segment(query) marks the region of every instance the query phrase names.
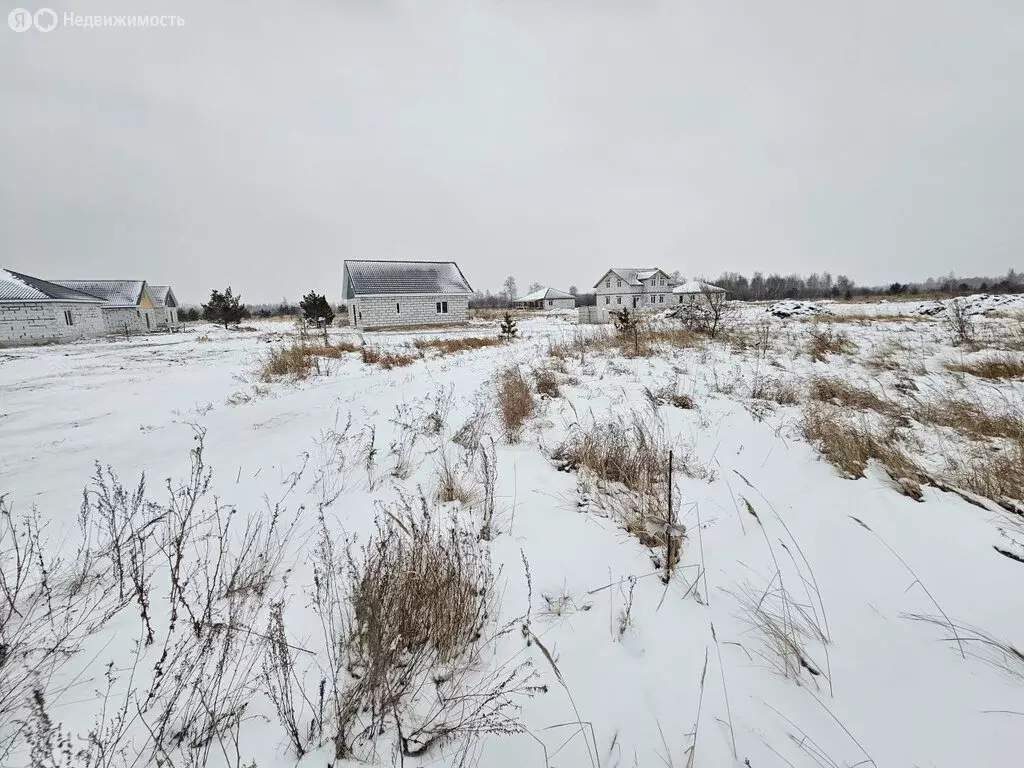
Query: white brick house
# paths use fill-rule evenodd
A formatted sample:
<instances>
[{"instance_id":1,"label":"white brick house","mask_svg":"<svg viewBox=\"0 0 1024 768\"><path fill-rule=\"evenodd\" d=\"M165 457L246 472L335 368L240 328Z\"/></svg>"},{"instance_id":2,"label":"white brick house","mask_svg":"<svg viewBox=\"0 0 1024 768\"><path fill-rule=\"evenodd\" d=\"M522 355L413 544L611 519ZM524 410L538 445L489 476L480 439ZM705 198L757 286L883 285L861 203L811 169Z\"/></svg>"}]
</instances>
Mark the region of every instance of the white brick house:
<instances>
[{"instance_id":1,"label":"white brick house","mask_svg":"<svg viewBox=\"0 0 1024 768\"><path fill-rule=\"evenodd\" d=\"M26 345L68 341L104 335L106 331L101 308L104 302L99 298L9 270L0 269L0 346Z\"/></svg>"},{"instance_id":2,"label":"white brick house","mask_svg":"<svg viewBox=\"0 0 1024 768\"><path fill-rule=\"evenodd\" d=\"M99 298L103 301L102 306L103 319L108 333L132 335L151 332L157 329L156 314L156 307L145 280L52 280L54 284Z\"/></svg>"},{"instance_id":3,"label":"white brick house","mask_svg":"<svg viewBox=\"0 0 1024 768\"><path fill-rule=\"evenodd\" d=\"M473 290L455 262L345 260L343 270L343 295L348 307L349 321L352 326L366 329L408 326L464 323L468 321L468 302Z\"/></svg>"},{"instance_id":4,"label":"white brick house","mask_svg":"<svg viewBox=\"0 0 1024 768\"><path fill-rule=\"evenodd\" d=\"M608 270L594 286L598 309L606 321L609 313L629 309L652 310L667 309L669 305L678 303L672 292L676 282L669 274L657 267L648 268L613 268Z\"/></svg>"},{"instance_id":5,"label":"white brick house","mask_svg":"<svg viewBox=\"0 0 1024 768\"><path fill-rule=\"evenodd\" d=\"M149 290L155 307L154 314L156 327L163 329L173 329L179 325L178 313L179 309L179 304L173 291L170 286L160 286L150 285Z\"/></svg>"},{"instance_id":6,"label":"white brick house","mask_svg":"<svg viewBox=\"0 0 1024 768\"><path fill-rule=\"evenodd\" d=\"M517 303L521 307L527 309L575 309L575 297L571 294L549 287L536 290L520 298Z\"/></svg>"}]
</instances>

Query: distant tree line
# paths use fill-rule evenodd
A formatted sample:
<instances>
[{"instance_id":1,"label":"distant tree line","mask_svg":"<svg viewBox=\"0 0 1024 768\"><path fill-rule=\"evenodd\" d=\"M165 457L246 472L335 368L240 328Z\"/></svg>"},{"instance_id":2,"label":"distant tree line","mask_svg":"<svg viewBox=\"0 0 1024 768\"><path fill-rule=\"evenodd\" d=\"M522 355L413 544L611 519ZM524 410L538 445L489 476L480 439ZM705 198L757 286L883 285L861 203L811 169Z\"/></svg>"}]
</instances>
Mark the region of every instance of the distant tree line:
<instances>
[{"instance_id":1,"label":"distant tree line","mask_svg":"<svg viewBox=\"0 0 1024 768\"><path fill-rule=\"evenodd\" d=\"M785 275L756 272L749 278L734 272L726 272L710 282L730 292L735 299L744 300L810 299L825 298L850 298L857 296L928 294L960 295L974 292L993 293L1024 293L1024 278L1011 268L1004 276L959 278L952 274L916 282L902 283L896 282L883 286L858 286L844 274L833 278L829 272L813 273L807 276L796 274Z\"/></svg>"}]
</instances>

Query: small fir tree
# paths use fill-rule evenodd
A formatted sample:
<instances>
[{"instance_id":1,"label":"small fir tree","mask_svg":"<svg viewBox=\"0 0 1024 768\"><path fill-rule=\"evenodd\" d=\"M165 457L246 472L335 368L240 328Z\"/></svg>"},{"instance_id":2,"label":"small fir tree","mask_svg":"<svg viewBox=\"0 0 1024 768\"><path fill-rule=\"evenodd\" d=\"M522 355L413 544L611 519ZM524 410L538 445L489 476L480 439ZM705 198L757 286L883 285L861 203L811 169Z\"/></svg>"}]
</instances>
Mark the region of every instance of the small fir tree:
<instances>
[{"instance_id":1,"label":"small fir tree","mask_svg":"<svg viewBox=\"0 0 1024 768\"><path fill-rule=\"evenodd\" d=\"M230 285L223 294L216 290L212 291L209 303L202 305L204 319L218 324L222 323L226 330L231 323L237 324L245 317L249 316L248 309L241 303L241 295L234 295Z\"/></svg>"},{"instance_id":2,"label":"small fir tree","mask_svg":"<svg viewBox=\"0 0 1024 768\"><path fill-rule=\"evenodd\" d=\"M517 337L518 331L516 322L508 311L506 312L501 323L500 336L507 341Z\"/></svg>"},{"instance_id":3,"label":"small fir tree","mask_svg":"<svg viewBox=\"0 0 1024 768\"><path fill-rule=\"evenodd\" d=\"M315 324L318 328L332 325L335 316L331 307L324 295L320 295L312 291L303 298L299 305L304 318L307 322Z\"/></svg>"}]
</instances>

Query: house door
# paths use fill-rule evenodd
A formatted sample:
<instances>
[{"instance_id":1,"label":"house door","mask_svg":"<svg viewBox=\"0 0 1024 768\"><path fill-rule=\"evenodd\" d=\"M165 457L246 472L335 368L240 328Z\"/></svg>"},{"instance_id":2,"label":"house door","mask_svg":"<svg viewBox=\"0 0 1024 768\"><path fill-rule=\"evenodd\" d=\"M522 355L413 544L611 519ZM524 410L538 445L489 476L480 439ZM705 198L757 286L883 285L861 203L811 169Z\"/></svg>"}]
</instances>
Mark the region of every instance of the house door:
<instances>
[{"instance_id":1,"label":"house door","mask_svg":"<svg viewBox=\"0 0 1024 768\"><path fill-rule=\"evenodd\" d=\"M635 309L637 306L637 301L638 301L637 297L634 296L632 299L632 307Z\"/></svg>"}]
</instances>

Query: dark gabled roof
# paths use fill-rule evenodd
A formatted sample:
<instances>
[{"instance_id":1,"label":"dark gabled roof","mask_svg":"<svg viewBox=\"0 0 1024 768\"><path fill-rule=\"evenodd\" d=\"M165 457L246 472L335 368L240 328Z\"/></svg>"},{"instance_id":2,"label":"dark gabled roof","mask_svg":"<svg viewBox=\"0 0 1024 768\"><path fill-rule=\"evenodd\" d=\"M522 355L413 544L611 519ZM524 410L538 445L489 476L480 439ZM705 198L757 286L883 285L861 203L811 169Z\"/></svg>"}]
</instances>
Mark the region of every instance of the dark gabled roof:
<instances>
[{"instance_id":1,"label":"dark gabled roof","mask_svg":"<svg viewBox=\"0 0 1024 768\"><path fill-rule=\"evenodd\" d=\"M111 306L122 307L137 307L141 301L147 283L143 280L54 280L55 284L100 298Z\"/></svg>"},{"instance_id":2,"label":"dark gabled roof","mask_svg":"<svg viewBox=\"0 0 1024 768\"><path fill-rule=\"evenodd\" d=\"M0 269L0 301L7 302L38 301L58 301L92 303L102 303L102 299L70 288L10 270Z\"/></svg>"},{"instance_id":3,"label":"dark gabled roof","mask_svg":"<svg viewBox=\"0 0 1024 768\"><path fill-rule=\"evenodd\" d=\"M427 294L472 294L473 290L455 262L346 260L344 264L344 297L349 299L361 296Z\"/></svg>"},{"instance_id":4,"label":"dark gabled roof","mask_svg":"<svg viewBox=\"0 0 1024 768\"><path fill-rule=\"evenodd\" d=\"M548 287L550 288L542 288L532 292L520 298L519 302L532 302L553 299L576 299L572 294Z\"/></svg>"},{"instance_id":5,"label":"dark gabled roof","mask_svg":"<svg viewBox=\"0 0 1024 768\"><path fill-rule=\"evenodd\" d=\"M161 286L149 285L149 292L155 306L160 307L179 307L178 302L170 286Z\"/></svg>"}]
</instances>

